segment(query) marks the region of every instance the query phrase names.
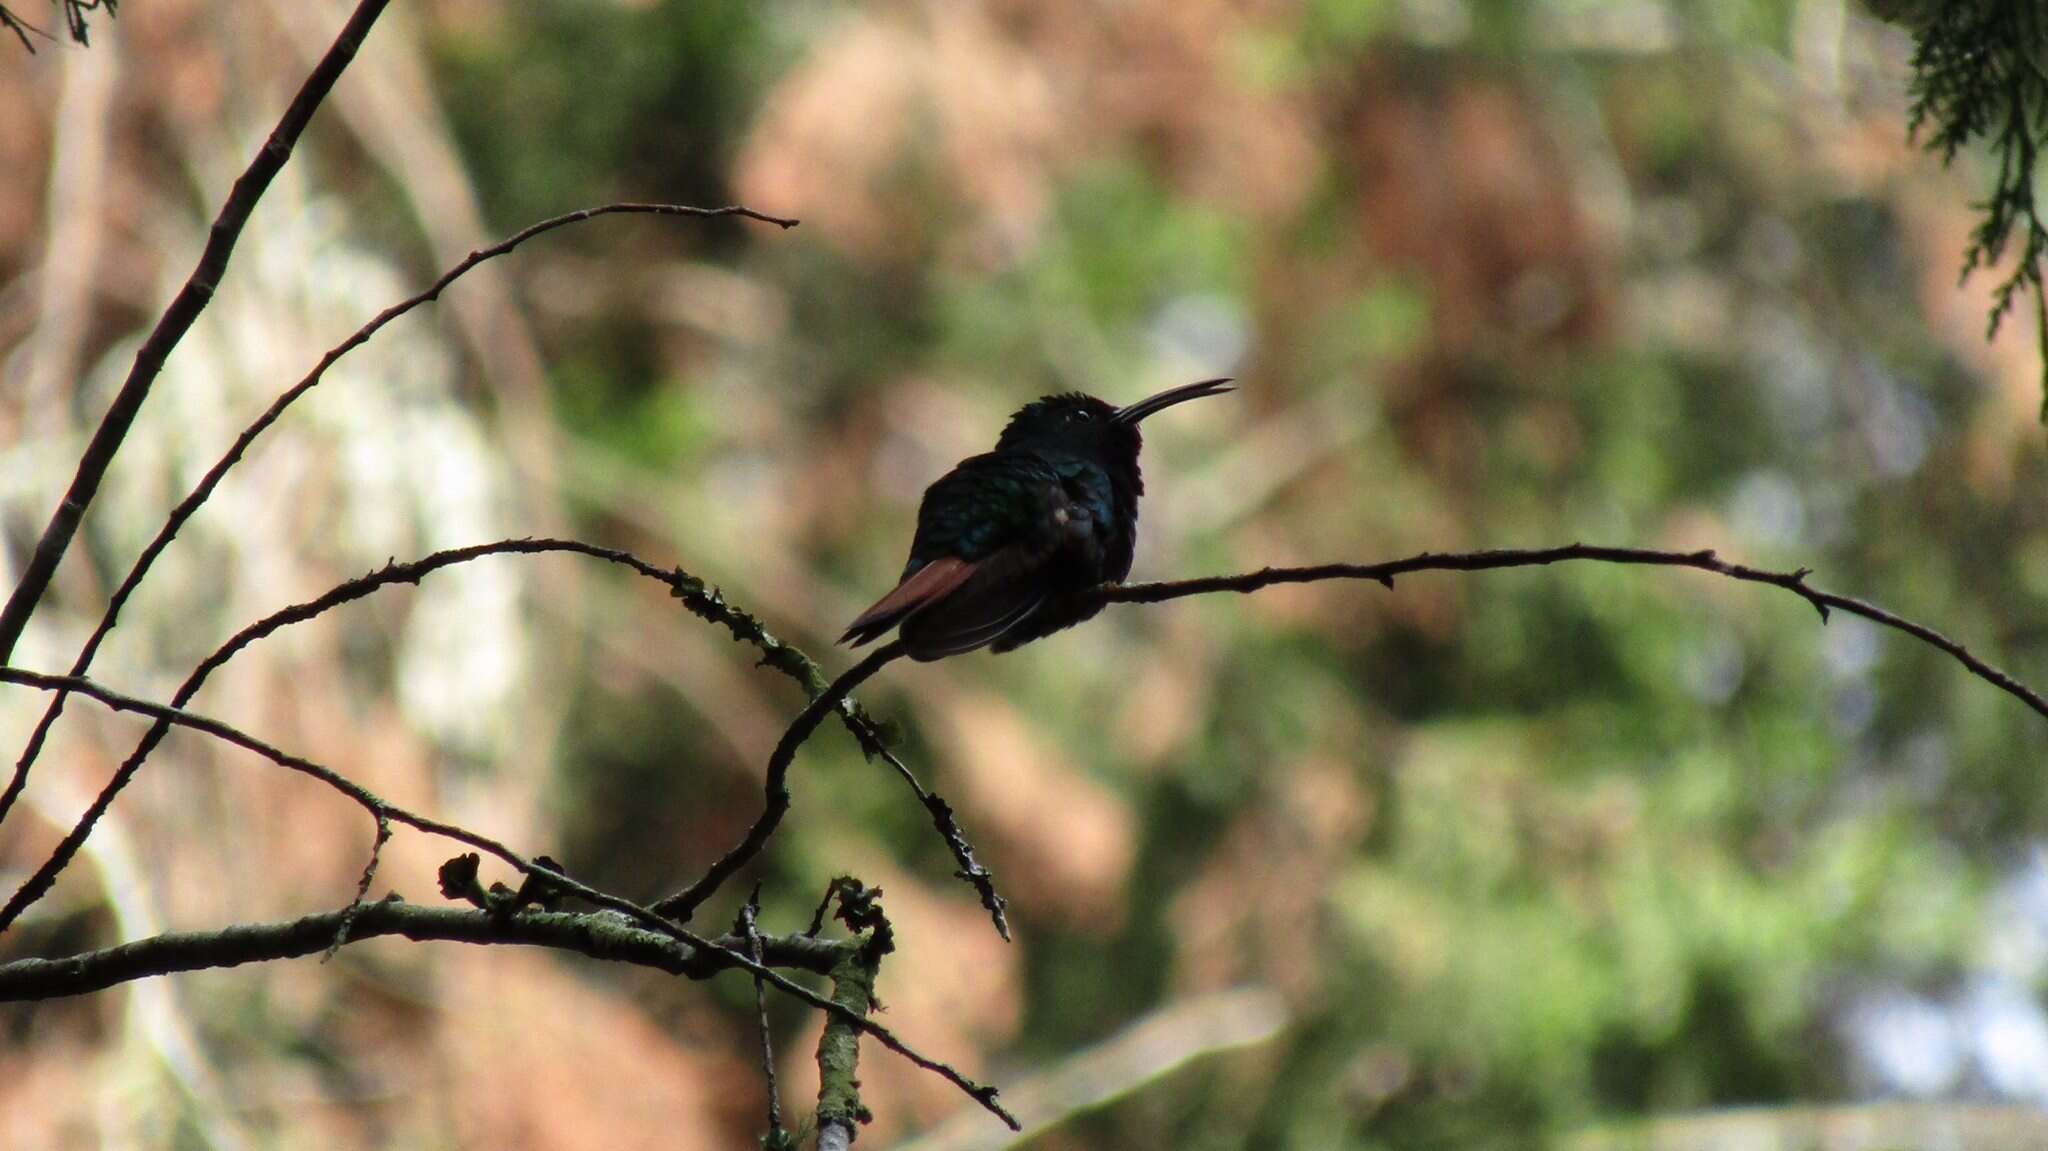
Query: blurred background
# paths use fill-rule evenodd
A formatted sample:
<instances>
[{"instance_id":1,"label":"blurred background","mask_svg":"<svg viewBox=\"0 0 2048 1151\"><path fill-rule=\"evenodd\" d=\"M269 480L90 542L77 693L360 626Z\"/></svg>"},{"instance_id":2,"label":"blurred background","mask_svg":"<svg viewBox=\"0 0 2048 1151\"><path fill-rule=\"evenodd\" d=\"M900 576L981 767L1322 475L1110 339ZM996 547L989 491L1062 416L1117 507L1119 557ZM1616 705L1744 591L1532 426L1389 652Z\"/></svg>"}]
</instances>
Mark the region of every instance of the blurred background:
<instances>
[{"instance_id":1,"label":"blurred background","mask_svg":"<svg viewBox=\"0 0 2048 1151\"><path fill-rule=\"evenodd\" d=\"M1988 282L1956 283L1983 164L1946 172L1906 141L1908 38L1845 0L884 0L876 3L414 0L392 6L250 224L215 304L168 364L17 659L67 666L132 557L237 431L339 339L473 248L545 216L617 199L746 204L803 226L612 217L533 241L348 357L255 450L159 564L95 666L113 686L159 698L235 627L395 557L512 535L569 534L684 566L837 669L831 638L899 572L921 489L1037 394L1080 388L1119 402L1202 375L1238 375L1240 392L1151 422L1139 578L1571 540L1694 549L1789 569L1945 629L2036 685L2048 680L2048 566L2038 348L2025 318L1983 341ZM795 810L761 867L768 930L797 930L834 873L881 885L901 943L880 979L886 1022L924 1050L1001 1084L1044 1148L2003 1148L2048 1146L2048 808L2040 718L1931 650L1772 591L1684 573L1588 566L1310 586L1125 609L1013 655L890 668L862 697L902 726L906 759L951 800L1012 905L1016 943L1002 944L911 797L832 729L798 759ZM0 1143L9 1148L596 1148L752 1146L763 1125L750 991L517 950L373 941L334 957L187 976L0 1012ZM800 695L651 585L550 556L488 560L434 576L263 642L216 677L194 706L630 896L658 897L700 869L758 810L761 765ZM347 12L340 0L132 0L81 49L0 50L0 551L18 567L147 328L192 264L223 195ZM185 735L170 739L53 894L0 943L5 958L341 906L363 865L371 828L327 790ZM138 725L74 703L0 843L0 879L18 884L132 744ZM1000 1128L943 1083L868 1045L864 1147L1000 1146ZM816 1016L773 1003L786 1107L811 1106ZM401 833L374 889L430 903L444 846ZM0 747L19 748L44 700L0 694Z\"/></svg>"}]
</instances>

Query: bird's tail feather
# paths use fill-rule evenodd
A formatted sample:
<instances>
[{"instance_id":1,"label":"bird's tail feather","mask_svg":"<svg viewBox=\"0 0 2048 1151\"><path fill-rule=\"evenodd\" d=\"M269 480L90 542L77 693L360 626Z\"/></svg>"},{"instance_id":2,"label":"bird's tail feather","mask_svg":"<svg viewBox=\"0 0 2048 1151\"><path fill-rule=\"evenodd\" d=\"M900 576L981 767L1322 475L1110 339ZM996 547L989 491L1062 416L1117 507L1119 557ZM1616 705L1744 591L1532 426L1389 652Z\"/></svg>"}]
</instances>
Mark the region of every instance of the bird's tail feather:
<instances>
[{"instance_id":1,"label":"bird's tail feather","mask_svg":"<svg viewBox=\"0 0 2048 1151\"><path fill-rule=\"evenodd\" d=\"M917 660L931 660L981 647L998 639L1036 611L1047 597L1041 568L1043 557L1014 544L996 552L977 563L971 576L903 619L900 634L909 654Z\"/></svg>"},{"instance_id":2,"label":"bird's tail feather","mask_svg":"<svg viewBox=\"0 0 2048 1151\"><path fill-rule=\"evenodd\" d=\"M976 649L997 640L1032 615L1047 598L1033 552L1013 545L973 563L950 556L933 561L919 568L850 624L840 641L857 647L874 640L900 625L905 648L914 659L931 660Z\"/></svg>"},{"instance_id":3,"label":"bird's tail feather","mask_svg":"<svg viewBox=\"0 0 2048 1151\"><path fill-rule=\"evenodd\" d=\"M858 648L885 634L915 612L944 598L973 575L978 565L955 557L944 557L925 564L908 575L893 589L855 619L841 636L839 642Z\"/></svg>"}]
</instances>

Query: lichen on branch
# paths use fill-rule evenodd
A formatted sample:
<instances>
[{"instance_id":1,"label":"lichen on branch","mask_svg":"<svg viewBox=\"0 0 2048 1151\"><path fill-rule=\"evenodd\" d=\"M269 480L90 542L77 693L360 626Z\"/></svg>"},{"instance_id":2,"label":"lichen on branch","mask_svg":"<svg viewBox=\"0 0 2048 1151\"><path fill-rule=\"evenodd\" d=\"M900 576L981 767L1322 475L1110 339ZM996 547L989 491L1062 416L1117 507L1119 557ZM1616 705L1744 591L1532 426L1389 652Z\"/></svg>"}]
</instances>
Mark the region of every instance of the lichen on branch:
<instances>
[{"instance_id":1,"label":"lichen on branch","mask_svg":"<svg viewBox=\"0 0 2048 1151\"><path fill-rule=\"evenodd\" d=\"M894 933L880 905L881 889L868 887L852 876L841 876L833 881L828 898L838 899L834 916L856 934L846 942L830 973L832 988L830 998L854 1018L865 1018L875 1006L875 984L882 958L894 949ZM851 1146L858 1128L871 1120L872 1114L860 1099L858 1072L860 1030L845 1015L829 1015L817 1049L820 1084L816 1117L820 1148Z\"/></svg>"}]
</instances>

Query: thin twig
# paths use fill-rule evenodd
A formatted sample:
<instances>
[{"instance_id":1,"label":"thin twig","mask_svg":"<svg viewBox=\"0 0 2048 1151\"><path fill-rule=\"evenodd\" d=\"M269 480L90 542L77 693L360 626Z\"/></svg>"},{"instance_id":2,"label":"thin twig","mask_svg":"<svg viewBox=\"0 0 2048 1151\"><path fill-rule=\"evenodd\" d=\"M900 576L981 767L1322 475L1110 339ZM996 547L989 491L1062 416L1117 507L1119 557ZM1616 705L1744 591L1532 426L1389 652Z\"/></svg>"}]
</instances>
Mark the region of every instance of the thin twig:
<instances>
[{"instance_id":1,"label":"thin twig","mask_svg":"<svg viewBox=\"0 0 2048 1151\"><path fill-rule=\"evenodd\" d=\"M1399 560L1367 565L1341 564L1265 569L1236 575L1103 587L1089 594L1102 603L1154 603L1214 592L1250 593L1273 585L1338 580L1366 580L1391 588L1397 576L1424 571L1475 571L1546 565L1570 561L1692 568L1744 582L1774 585L1796 594L1815 608L1825 624L1832 610L1841 610L1913 637L1951 656L1971 673L2026 704L2037 713L2048 718L2048 699L1940 632L1871 603L1817 588L1805 582L1811 570L1775 571L1724 561L1711 550L1682 552L1578 544L1544 549L1503 549L1461 553L1422 553Z\"/></svg>"},{"instance_id":2,"label":"thin twig","mask_svg":"<svg viewBox=\"0 0 2048 1151\"><path fill-rule=\"evenodd\" d=\"M510 253L528 240L563 227L607 215L636 214L696 217L742 217L770 223L786 229L797 226L797 220L768 215L742 206L703 208L681 205L624 202L579 210L535 223L489 247L474 251L444 272L424 290L383 310L341 343L328 350L306 376L274 400L268 408L239 434L234 442L175 507L114 592L102 616L71 667L71 675L86 675L105 637L117 626L121 611L164 550L212 495L227 473L241 461L251 446L297 401L322 382L328 370L343 357L372 339L384 326L438 297L453 283L484 262ZM64 695L53 696L16 763L13 776L0 799L0 823L6 819L65 704Z\"/></svg>"},{"instance_id":3,"label":"thin twig","mask_svg":"<svg viewBox=\"0 0 2048 1151\"><path fill-rule=\"evenodd\" d=\"M55 40L48 32L21 18L4 5L0 5L0 29L11 31L16 35L24 49L32 55L37 51L30 34L49 40Z\"/></svg>"},{"instance_id":4,"label":"thin twig","mask_svg":"<svg viewBox=\"0 0 2048 1151\"><path fill-rule=\"evenodd\" d=\"M957 876L973 886L1003 940L1011 938L1005 914L1006 900L995 890L993 874L980 863L946 800L923 787L908 766L889 748L880 726L857 702L847 697L836 706L842 722L868 760L881 759L894 769L931 816L933 824L958 864ZM725 627L736 641L751 644L762 652L761 665L772 668L799 684L813 700L828 688L827 680L819 665L799 649L772 635L758 617L732 604L716 589L677 571L678 580L671 581L672 591L696 616Z\"/></svg>"},{"instance_id":5,"label":"thin twig","mask_svg":"<svg viewBox=\"0 0 2048 1151\"><path fill-rule=\"evenodd\" d=\"M1001 938L1006 942L1012 941L1006 915L1007 900L995 889L993 873L980 863L972 846L959 826L951 806L941 795L924 787L904 762L890 750L878 745L871 755L878 755L894 768L929 814L934 827L953 855L958 866L955 876L973 886ZM847 725L855 731L856 738L861 738L867 723L849 718Z\"/></svg>"},{"instance_id":6,"label":"thin twig","mask_svg":"<svg viewBox=\"0 0 2048 1151\"><path fill-rule=\"evenodd\" d=\"M766 1086L766 1106L768 1130L762 1144L768 1151L784 1151L794 1144L783 1126L765 983L757 978L754 983L763 1075ZM757 920L760 907L760 887L758 883L737 915L736 932L745 941L748 952L756 963L763 963L763 954Z\"/></svg>"},{"instance_id":7,"label":"thin twig","mask_svg":"<svg viewBox=\"0 0 2048 1151\"><path fill-rule=\"evenodd\" d=\"M820 902L815 911L804 934L806 938L816 938L823 930L832 904L838 894L842 877L836 877L827 884Z\"/></svg>"},{"instance_id":8,"label":"thin twig","mask_svg":"<svg viewBox=\"0 0 2048 1151\"><path fill-rule=\"evenodd\" d=\"M40 538L19 582L0 612L0 664L6 663L28 620L46 592L57 567L164 363L209 303L221 279L246 221L292 152L303 130L358 50L389 0L361 0L330 48L314 68L262 148L234 184L212 226L198 264L139 349L131 370L83 453L70 486Z\"/></svg>"},{"instance_id":9,"label":"thin twig","mask_svg":"<svg viewBox=\"0 0 2048 1151\"><path fill-rule=\"evenodd\" d=\"M323 956L323 962L331 959L338 950L348 942L355 919L365 904L381 860L382 851L392 836L392 822L387 812L379 811L375 815L375 831L371 849L351 903L344 910L342 920L328 949Z\"/></svg>"}]
</instances>

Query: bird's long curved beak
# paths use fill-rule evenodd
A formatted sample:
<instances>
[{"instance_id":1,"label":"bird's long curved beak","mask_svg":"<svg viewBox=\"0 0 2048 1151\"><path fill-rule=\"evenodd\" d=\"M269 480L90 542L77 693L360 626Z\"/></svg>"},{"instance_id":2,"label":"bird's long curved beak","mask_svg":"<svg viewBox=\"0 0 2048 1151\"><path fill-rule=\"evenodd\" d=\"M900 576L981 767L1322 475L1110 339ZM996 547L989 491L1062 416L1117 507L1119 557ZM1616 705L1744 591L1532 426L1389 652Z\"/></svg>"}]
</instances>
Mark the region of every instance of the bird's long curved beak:
<instances>
[{"instance_id":1,"label":"bird's long curved beak","mask_svg":"<svg viewBox=\"0 0 2048 1151\"><path fill-rule=\"evenodd\" d=\"M1231 378L1216 378L1170 388L1119 409L1113 417L1113 423L1133 425L1159 411L1185 401L1232 392Z\"/></svg>"}]
</instances>

